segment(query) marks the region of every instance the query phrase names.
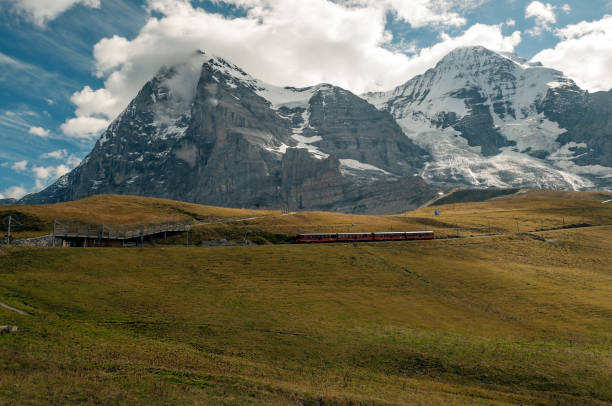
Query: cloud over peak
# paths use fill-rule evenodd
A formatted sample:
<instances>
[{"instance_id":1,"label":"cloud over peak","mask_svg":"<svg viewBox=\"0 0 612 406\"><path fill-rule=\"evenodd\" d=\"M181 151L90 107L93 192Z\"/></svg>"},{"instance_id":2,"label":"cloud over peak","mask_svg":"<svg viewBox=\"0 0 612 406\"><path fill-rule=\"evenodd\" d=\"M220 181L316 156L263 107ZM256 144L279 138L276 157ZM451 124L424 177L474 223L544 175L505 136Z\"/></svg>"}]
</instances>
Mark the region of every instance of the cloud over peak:
<instances>
[{"instance_id":1,"label":"cloud over peak","mask_svg":"<svg viewBox=\"0 0 612 406\"><path fill-rule=\"evenodd\" d=\"M61 127L66 134L76 137L90 137L122 111L139 90L161 67L179 64L187 59L198 49L223 57L242 67L252 75L275 85L303 87L325 82L337 85L357 93L389 89L430 68L447 53L457 46L480 45L499 51L512 51L521 39L519 31L504 37L501 25L475 24L457 37L442 33L440 42L431 47L421 49L412 56L388 49L394 37L386 28L388 12L392 10L416 26L423 24L439 24L456 25L461 22L453 19L458 9L446 0L420 0L416 2L359 0L334 1L326 0L230 0L226 2L245 9L247 16L234 18L208 12L183 0L148 0L151 16L135 38L130 40L119 36L102 39L94 48L97 75L106 79L104 88L94 90L86 86L70 99L76 106L76 116ZM481 4L484 0L464 0L462 8ZM409 4L420 11L419 18L408 16Z\"/></svg>"},{"instance_id":2,"label":"cloud over peak","mask_svg":"<svg viewBox=\"0 0 612 406\"><path fill-rule=\"evenodd\" d=\"M549 66L562 71L575 80L579 86L590 91L606 91L612 88L612 73L609 68L612 64L612 15L606 15L603 19L591 22L582 22L564 27L555 31L555 35L561 40L554 48L546 49L534 56L532 60L542 62L545 66Z\"/></svg>"}]
</instances>

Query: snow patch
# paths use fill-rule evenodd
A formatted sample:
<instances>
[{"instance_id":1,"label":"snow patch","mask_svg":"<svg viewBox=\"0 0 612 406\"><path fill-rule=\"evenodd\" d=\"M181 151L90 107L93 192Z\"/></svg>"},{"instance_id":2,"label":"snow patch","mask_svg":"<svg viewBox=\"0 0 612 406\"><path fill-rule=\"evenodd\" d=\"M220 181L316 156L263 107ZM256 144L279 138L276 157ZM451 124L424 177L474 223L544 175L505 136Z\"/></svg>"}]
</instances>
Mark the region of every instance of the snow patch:
<instances>
[{"instance_id":1,"label":"snow patch","mask_svg":"<svg viewBox=\"0 0 612 406\"><path fill-rule=\"evenodd\" d=\"M582 156L585 153L579 153L578 149L588 150L588 144L584 143L569 142L550 155L547 159L553 163L553 165L565 171L581 175L597 177L603 179L612 179L612 168L599 165L579 165L572 161Z\"/></svg>"},{"instance_id":2,"label":"snow patch","mask_svg":"<svg viewBox=\"0 0 612 406\"><path fill-rule=\"evenodd\" d=\"M310 113L307 108L302 114L302 123L300 126L293 128L291 138L297 141L297 147L307 149L311 155L318 159L325 159L330 156L322 152L315 146L312 144L322 140L322 137L318 136L307 137L302 135L304 130L310 126L309 119L310 121Z\"/></svg>"},{"instance_id":3,"label":"snow patch","mask_svg":"<svg viewBox=\"0 0 612 406\"><path fill-rule=\"evenodd\" d=\"M459 132L450 127L442 130L433 126L425 119L420 114L397 120L408 137L431 154L432 162L428 162L419 174L429 183L438 185L459 184L468 186L510 188L520 187L565 188L577 190L593 186L592 182L579 176L552 166L547 162L530 156L526 154L514 151L514 147L505 147L500 154L492 157L486 157L482 156L480 147L469 146L467 140L461 136Z\"/></svg>"},{"instance_id":4,"label":"snow patch","mask_svg":"<svg viewBox=\"0 0 612 406\"><path fill-rule=\"evenodd\" d=\"M305 89L286 88L270 85L260 82L260 86L256 93L270 102L273 109L278 109L282 107L286 107L290 109L297 108L303 108L307 109L309 106L309 101L317 90L317 87L303 88Z\"/></svg>"},{"instance_id":5,"label":"snow patch","mask_svg":"<svg viewBox=\"0 0 612 406\"><path fill-rule=\"evenodd\" d=\"M516 146L519 151L527 151L525 150L553 152L559 148L558 137L567 130L560 128L558 124L545 118L543 113L536 115L532 115L522 119L502 121L501 120L497 128L502 135L509 140L516 142Z\"/></svg>"},{"instance_id":6,"label":"snow patch","mask_svg":"<svg viewBox=\"0 0 612 406\"><path fill-rule=\"evenodd\" d=\"M283 143L280 146L276 147L274 147L264 146L264 149L277 154L284 155L289 147L289 146Z\"/></svg>"},{"instance_id":7,"label":"snow patch","mask_svg":"<svg viewBox=\"0 0 612 406\"><path fill-rule=\"evenodd\" d=\"M351 159L340 159L341 167L361 171L373 171L383 173L388 175L392 175L390 173L382 169L372 165L355 160Z\"/></svg>"},{"instance_id":8,"label":"snow patch","mask_svg":"<svg viewBox=\"0 0 612 406\"><path fill-rule=\"evenodd\" d=\"M584 149L588 148L587 143L582 143L570 142L562 146L548 157L549 160L563 161L577 158L581 155L576 156L576 149Z\"/></svg>"},{"instance_id":9,"label":"snow patch","mask_svg":"<svg viewBox=\"0 0 612 406\"><path fill-rule=\"evenodd\" d=\"M208 56L207 63L217 71L221 72L226 76L225 80L225 84L232 88L237 88L239 84L248 87L261 97L270 102L272 108L276 110L282 107L286 107L290 109L297 108L307 108L312 97L317 91L323 88L331 88L331 85L323 84L311 87L304 88L282 87L271 85L253 77L237 66L219 57L213 56Z\"/></svg>"},{"instance_id":10,"label":"snow patch","mask_svg":"<svg viewBox=\"0 0 612 406\"><path fill-rule=\"evenodd\" d=\"M136 175L132 177L126 181L126 185L127 184L129 185L134 183L139 177L139 175Z\"/></svg>"}]
</instances>

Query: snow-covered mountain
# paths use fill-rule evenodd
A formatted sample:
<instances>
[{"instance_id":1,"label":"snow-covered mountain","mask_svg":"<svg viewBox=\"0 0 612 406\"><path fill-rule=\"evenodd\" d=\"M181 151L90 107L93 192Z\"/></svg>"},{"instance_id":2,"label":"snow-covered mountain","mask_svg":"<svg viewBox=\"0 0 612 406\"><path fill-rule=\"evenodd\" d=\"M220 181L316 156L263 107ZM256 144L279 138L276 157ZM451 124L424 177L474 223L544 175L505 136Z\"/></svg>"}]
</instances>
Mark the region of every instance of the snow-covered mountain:
<instances>
[{"instance_id":1,"label":"snow-covered mountain","mask_svg":"<svg viewBox=\"0 0 612 406\"><path fill-rule=\"evenodd\" d=\"M317 209L384 213L405 210L431 198L434 193L417 174L424 165L427 154L407 137L389 113L378 110L366 101L346 90L326 84L301 89L277 87L263 83L227 61L200 52L185 63L163 70L144 86L136 97L100 138L93 150L77 168L40 193L24 197L22 202L35 203L65 201L102 193L130 194L161 197L207 204L236 207L266 207L298 209Z\"/></svg>"},{"instance_id":2,"label":"snow-covered mountain","mask_svg":"<svg viewBox=\"0 0 612 406\"><path fill-rule=\"evenodd\" d=\"M435 194L428 184L438 188L462 186L582 189L612 189L612 92L587 93L560 72L524 60L514 55L497 53L481 47L456 48L431 69L391 91L358 96L337 86L322 84L306 88L277 87L262 82L226 60L199 52L180 65L162 69L111 124L81 165L38 194L26 196L21 203L45 203L72 200L99 193L135 194L232 207L263 207L334 210L354 212L387 213L405 210L427 201Z\"/></svg>"},{"instance_id":3,"label":"snow-covered mountain","mask_svg":"<svg viewBox=\"0 0 612 406\"><path fill-rule=\"evenodd\" d=\"M612 186L612 126L610 120L612 93L587 94L561 72L528 62L515 55L497 53L482 47L457 48L443 58L435 67L388 92L366 94L362 96L380 109L391 113L409 138L430 153L431 158L420 173L429 183L450 186L557 188L579 189ZM585 127L592 129L585 134Z\"/></svg>"}]
</instances>

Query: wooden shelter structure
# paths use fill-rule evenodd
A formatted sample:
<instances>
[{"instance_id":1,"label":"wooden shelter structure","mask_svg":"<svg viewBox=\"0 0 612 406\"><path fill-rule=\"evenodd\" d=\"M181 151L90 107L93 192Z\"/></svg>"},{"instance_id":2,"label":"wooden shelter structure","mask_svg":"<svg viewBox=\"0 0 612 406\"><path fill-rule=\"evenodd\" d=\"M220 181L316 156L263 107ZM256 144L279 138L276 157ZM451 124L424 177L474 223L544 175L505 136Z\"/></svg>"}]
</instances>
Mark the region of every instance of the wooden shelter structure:
<instances>
[{"instance_id":1,"label":"wooden shelter structure","mask_svg":"<svg viewBox=\"0 0 612 406\"><path fill-rule=\"evenodd\" d=\"M53 229L53 244L60 244L61 246L78 247L126 247L143 245L145 238L164 237L168 235L185 232L189 233L192 226L192 222L180 221L167 221L156 223L145 223L117 226L118 225L97 224L74 221L54 220ZM189 244L189 235L186 242Z\"/></svg>"}]
</instances>

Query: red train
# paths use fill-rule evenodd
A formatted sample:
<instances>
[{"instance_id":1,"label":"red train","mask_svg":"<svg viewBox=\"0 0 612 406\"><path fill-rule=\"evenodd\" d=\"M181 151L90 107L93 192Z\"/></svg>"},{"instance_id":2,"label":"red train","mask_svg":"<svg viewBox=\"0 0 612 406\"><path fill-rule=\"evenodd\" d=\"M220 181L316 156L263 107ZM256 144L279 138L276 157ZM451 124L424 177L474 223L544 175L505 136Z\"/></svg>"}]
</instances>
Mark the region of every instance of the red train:
<instances>
[{"instance_id":1,"label":"red train","mask_svg":"<svg viewBox=\"0 0 612 406\"><path fill-rule=\"evenodd\" d=\"M379 241L393 241L416 240L429 240L435 238L433 231L416 231L412 232L386 232L364 233L332 233L310 234L299 234L296 238L297 243L316 243L339 242L356 242Z\"/></svg>"}]
</instances>

